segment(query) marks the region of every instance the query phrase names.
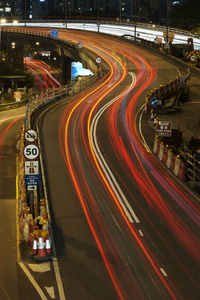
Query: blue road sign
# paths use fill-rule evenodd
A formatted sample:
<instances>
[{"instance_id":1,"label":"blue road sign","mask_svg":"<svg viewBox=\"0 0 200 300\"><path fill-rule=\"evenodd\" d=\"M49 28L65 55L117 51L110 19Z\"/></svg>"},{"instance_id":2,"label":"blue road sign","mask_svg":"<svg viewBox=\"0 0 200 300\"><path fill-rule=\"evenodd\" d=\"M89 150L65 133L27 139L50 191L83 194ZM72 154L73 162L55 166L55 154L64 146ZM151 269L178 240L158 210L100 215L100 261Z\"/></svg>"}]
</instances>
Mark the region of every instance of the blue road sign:
<instances>
[{"instance_id":1,"label":"blue road sign","mask_svg":"<svg viewBox=\"0 0 200 300\"><path fill-rule=\"evenodd\" d=\"M152 107L156 107L158 104L158 100L156 98L152 98L150 102Z\"/></svg>"},{"instance_id":2,"label":"blue road sign","mask_svg":"<svg viewBox=\"0 0 200 300\"><path fill-rule=\"evenodd\" d=\"M39 185L39 175L25 175L25 185Z\"/></svg>"},{"instance_id":3,"label":"blue road sign","mask_svg":"<svg viewBox=\"0 0 200 300\"><path fill-rule=\"evenodd\" d=\"M51 33L51 37L58 37L58 30L52 30Z\"/></svg>"}]
</instances>

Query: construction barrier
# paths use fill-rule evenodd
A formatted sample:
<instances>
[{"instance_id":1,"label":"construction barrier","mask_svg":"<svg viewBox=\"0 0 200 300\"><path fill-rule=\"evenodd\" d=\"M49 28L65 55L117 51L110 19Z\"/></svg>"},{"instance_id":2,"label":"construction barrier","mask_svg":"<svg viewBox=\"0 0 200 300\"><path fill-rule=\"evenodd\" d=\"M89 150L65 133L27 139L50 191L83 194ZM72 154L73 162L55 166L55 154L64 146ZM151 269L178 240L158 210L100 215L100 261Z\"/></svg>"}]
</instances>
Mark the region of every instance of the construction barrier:
<instances>
[{"instance_id":1,"label":"construction barrier","mask_svg":"<svg viewBox=\"0 0 200 300\"><path fill-rule=\"evenodd\" d=\"M159 160L162 161L164 150L164 144L162 141L160 144L160 149L158 155Z\"/></svg>"},{"instance_id":2,"label":"construction barrier","mask_svg":"<svg viewBox=\"0 0 200 300\"><path fill-rule=\"evenodd\" d=\"M185 180L186 178L186 163L184 163L181 159L179 155L175 155L172 151L172 149L169 149L168 145L165 146L163 142L161 141L160 140L158 136L155 136L154 143L153 152L164 165L175 175L181 180Z\"/></svg>"},{"instance_id":3,"label":"construction barrier","mask_svg":"<svg viewBox=\"0 0 200 300\"><path fill-rule=\"evenodd\" d=\"M177 175L180 180L186 180L186 163L182 161L180 161L180 165L179 170Z\"/></svg>"},{"instance_id":4,"label":"construction barrier","mask_svg":"<svg viewBox=\"0 0 200 300\"><path fill-rule=\"evenodd\" d=\"M167 168L169 169L171 164L172 156L172 149L169 149L168 151L168 155L166 163Z\"/></svg>"},{"instance_id":5,"label":"construction barrier","mask_svg":"<svg viewBox=\"0 0 200 300\"><path fill-rule=\"evenodd\" d=\"M173 171L173 173L177 176L179 171L180 165L180 157L178 154L175 159L175 163Z\"/></svg>"},{"instance_id":6,"label":"construction barrier","mask_svg":"<svg viewBox=\"0 0 200 300\"><path fill-rule=\"evenodd\" d=\"M33 233L33 237L32 250L31 257L40 262L48 260L53 257L52 247L51 245L51 241L48 230L35 230Z\"/></svg>"},{"instance_id":7,"label":"construction barrier","mask_svg":"<svg viewBox=\"0 0 200 300\"><path fill-rule=\"evenodd\" d=\"M168 145L164 146L164 147L162 160L163 164L167 165L166 164L168 156Z\"/></svg>"},{"instance_id":8,"label":"construction barrier","mask_svg":"<svg viewBox=\"0 0 200 300\"><path fill-rule=\"evenodd\" d=\"M174 170L175 164L176 156L173 152L172 155L171 162L170 167L171 168L169 168L172 173Z\"/></svg>"}]
</instances>

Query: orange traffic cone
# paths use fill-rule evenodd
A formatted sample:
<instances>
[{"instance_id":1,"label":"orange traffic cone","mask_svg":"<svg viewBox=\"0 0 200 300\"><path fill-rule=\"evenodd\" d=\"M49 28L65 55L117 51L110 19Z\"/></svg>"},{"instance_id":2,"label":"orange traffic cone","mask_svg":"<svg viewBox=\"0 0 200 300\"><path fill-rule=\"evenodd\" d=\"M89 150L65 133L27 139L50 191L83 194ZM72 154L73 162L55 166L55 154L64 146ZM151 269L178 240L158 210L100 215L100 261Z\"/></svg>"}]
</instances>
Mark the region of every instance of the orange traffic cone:
<instances>
[{"instance_id":1,"label":"orange traffic cone","mask_svg":"<svg viewBox=\"0 0 200 300\"><path fill-rule=\"evenodd\" d=\"M37 239L36 235L34 235L33 246L32 250L32 254L35 255L37 254Z\"/></svg>"},{"instance_id":2,"label":"orange traffic cone","mask_svg":"<svg viewBox=\"0 0 200 300\"><path fill-rule=\"evenodd\" d=\"M46 255L43 243L43 238L41 236L41 231L39 231L39 235L38 250L38 255L36 256L41 257L45 257Z\"/></svg>"},{"instance_id":3,"label":"orange traffic cone","mask_svg":"<svg viewBox=\"0 0 200 300\"><path fill-rule=\"evenodd\" d=\"M51 247L49 239L49 234L47 234L46 237L46 241L45 245L46 253L49 254L51 253Z\"/></svg>"}]
</instances>

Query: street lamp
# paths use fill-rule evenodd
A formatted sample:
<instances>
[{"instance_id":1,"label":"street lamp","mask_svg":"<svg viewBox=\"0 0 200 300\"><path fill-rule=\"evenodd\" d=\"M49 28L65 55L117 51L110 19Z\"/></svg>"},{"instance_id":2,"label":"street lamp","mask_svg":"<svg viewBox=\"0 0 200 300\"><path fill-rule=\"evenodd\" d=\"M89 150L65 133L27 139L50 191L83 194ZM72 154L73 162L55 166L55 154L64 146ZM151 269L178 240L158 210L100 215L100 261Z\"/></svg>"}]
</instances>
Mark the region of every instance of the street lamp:
<instances>
[{"instance_id":1,"label":"street lamp","mask_svg":"<svg viewBox=\"0 0 200 300\"><path fill-rule=\"evenodd\" d=\"M65 0L65 16L66 22L65 26L67 29L67 0Z\"/></svg>"},{"instance_id":2,"label":"street lamp","mask_svg":"<svg viewBox=\"0 0 200 300\"><path fill-rule=\"evenodd\" d=\"M0 22L0 53L1 51L1 25L4 23L6 23L6 20L5 19L1 19Z\"/></svg>"},{"instance_id":3,"label":"street lamp","mask_svg":"<svg viewBox=\"0 0 200 300\"><path fill-rule=\"evenodd\" d=\"M134 6L135 20L135 34L134 32L135 42L136 40L136 0L134 2Z\"/></svg>"}]
</instances>

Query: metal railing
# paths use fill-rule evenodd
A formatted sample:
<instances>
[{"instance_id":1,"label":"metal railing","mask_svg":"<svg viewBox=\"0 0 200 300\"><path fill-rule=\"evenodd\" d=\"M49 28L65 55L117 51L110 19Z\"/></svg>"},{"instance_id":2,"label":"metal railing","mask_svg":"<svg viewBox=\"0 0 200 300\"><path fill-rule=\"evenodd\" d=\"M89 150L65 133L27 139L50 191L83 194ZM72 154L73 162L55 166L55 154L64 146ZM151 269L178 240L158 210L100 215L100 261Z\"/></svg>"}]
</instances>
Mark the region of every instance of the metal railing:
<instances>
[{"instance_id":1,"label":"metal railing","mask_svg":"<svg viewBox=\"0 0 200 300\"><path fill-rule=\"evenodd\" d=\"M58 88L47 89L45 93L41 93L38 97L38 95L29 100L29 102L27 105L25 120L25 128L28 129L30 128L30 121L32 113L34 112L41 107L59 99L63 97L77 93L86 88L93 83L99 79L99 77L96 73L95 75L86 77L80 77L76 80L69 84L65 86L61 86Z\"/></svg>"},{"instance_id":2,"label":"metal railing","mask_svg":"<svg viewBox=\"0 0 200 300\"><path fill-rule=\"evenodd\" d=\"M195 188L200 188L200 159L199 161L200 155L200 149L196 152L191 151L191 150L186 147L184 149L186 153L186 174L187 178L191 181L192 186ZM199 154L198 152L199 151Z\"/></svg>"}]
</instances>

